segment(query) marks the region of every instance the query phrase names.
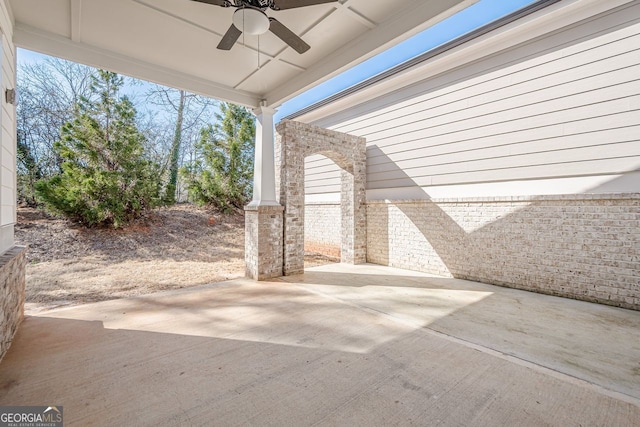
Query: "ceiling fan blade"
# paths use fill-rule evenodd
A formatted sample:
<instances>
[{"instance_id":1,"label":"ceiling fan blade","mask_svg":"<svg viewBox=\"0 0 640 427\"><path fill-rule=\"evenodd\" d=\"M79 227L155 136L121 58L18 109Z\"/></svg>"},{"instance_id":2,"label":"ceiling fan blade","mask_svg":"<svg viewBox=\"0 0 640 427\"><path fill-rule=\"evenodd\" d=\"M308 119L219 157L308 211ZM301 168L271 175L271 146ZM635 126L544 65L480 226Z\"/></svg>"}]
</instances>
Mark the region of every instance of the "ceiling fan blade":
<instances>
[{"instance_id":1,"label":"ceiling fan blade","mask_svg":"<svg viewBox=\"0 0 640 427\"><path fill-rule=\"evenodd\" d=\"M230 6L229 2L226 0L192 0L192 1L204 3L214 5L226 7Z\"/></svg>"},{"instance_id":2,"label":"ceiling fan blade","mask_svg":"<svg viewBox=\"0 0 640 427\"><path fill-rule=\"evenodd\" d=\"M275 0L273 8L277 10L284 10L288 9L304 7L314 5L336 2L339 0Z\"/></svg>"},{"instance_id":3,"label":"ceiling fan blade","mask_svg":"<svg viewBox=\"0 0 640 427\"><path fill-rule=\"evenodd\" d=\"M238 29L232 24L227 31L218 45L217 48L223 50L230 50L234 45L242 33L243 32Z\"/></svg>"},{"instance_id":4,"label":"ceiling fan blade","mask_svg":"<svg viewBox=\"0 0 640 427\"><path fill-rule=\"evenodd\" d=\"M299 53L301 54L309 50L311 47L298 36L280 22L274 18L270 18L270 26L269 30L291 47Z\"/></svg>"}]
</instances>

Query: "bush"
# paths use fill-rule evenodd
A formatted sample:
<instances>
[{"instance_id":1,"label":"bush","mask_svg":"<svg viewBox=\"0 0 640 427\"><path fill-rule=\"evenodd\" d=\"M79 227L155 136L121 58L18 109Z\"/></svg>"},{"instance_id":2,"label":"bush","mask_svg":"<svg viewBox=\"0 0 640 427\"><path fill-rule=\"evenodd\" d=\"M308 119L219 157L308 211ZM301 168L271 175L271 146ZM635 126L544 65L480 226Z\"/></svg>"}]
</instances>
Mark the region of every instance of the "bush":
<instances>
[{"instance_id":1,"label":"bush","mask_svg":"<svg viewBox=\"0 0 640 427\"><path fill-rule=\"evenodd\" d=\"M77 106L74 119L63 126L60 140L53 146L63 161L62 174L37 183L36 190L38 196L48 210L59 213L89 226L106 225L121 227L150 209L158 205L160 185L159 167L143 157L144 137L135 124L135 108L126 97L118 98L118 92L123 83L122 78L113 73L100 70L92 82L90 99L83 99Z\"/></svg>"},{"instance_id":2,"label":"bush","mask_svg":"<svg viewBox=\"0 0 640 427\"><path fill-rule=\"evenodd\" d=\"M253 171L255 120L250 111L245 108L231 104L224 103L220 104L220 113L216 115L217 123L202 130L201 138L197 146L199 160L182 169L182 174L187 184L190 198L200 204L210 205L225 211L242 208L251 198Z\"/></svg>"}]
</instances>

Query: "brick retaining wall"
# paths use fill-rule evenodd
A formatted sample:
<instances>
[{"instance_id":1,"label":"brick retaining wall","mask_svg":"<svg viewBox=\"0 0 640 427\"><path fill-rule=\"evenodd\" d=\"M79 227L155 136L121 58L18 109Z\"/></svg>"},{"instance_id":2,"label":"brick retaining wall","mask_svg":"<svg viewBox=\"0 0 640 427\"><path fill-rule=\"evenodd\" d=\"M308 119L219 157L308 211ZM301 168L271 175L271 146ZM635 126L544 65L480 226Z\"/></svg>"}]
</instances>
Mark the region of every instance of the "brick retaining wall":
<instances>
[{"instance_id":1,"label":"brick retaining wall","mask_svg":"<svg viewBox=\"0 0 640 427\"><path fill-rule=\"evenodd\" d=\"M640 194L584 195L390 201L367 201L367 258L368 262L509 287L640 310Z\"/></svg>"},{"instance_id":2,"label":"brick retaining wall","mask_svg":"<svg viewBox=\"0 0 640 427\"><path fill-rule=\"evenodd\" d=\"M0 361L8 350L19 325L23 319L24 315L25 289L26 247L15 246L0 257Z\"/></svg>"},{"instance_id":3,"label":"brick retaining wall","mask_svg":"<svg viewBox=\"0 0 640 427\"><path fill-rule=\"evenodd\" d=\"M368 261L377 263L549 294L640 310L640 194L607 195L585 195L472 199L451 199L424 201L368 202Z\"/></svg>"}]
</instances>

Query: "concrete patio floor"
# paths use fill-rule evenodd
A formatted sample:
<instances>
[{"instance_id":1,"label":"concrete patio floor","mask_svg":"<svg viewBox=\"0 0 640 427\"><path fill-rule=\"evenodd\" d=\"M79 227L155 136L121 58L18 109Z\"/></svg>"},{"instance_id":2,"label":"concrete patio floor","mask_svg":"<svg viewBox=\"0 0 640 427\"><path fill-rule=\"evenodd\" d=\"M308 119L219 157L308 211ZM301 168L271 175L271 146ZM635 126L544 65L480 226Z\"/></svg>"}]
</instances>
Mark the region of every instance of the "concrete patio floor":
<instances>
[{"instance_id":1,"label":"concrete patio floor","mask_svg":"<svg viewBox=\"0 0 640 427\"><path fill-rule=\"evenodd\" d=\"M63 405L66 425L124 425L185 426L269 425L290 426L322 425L369 426L386 425L509 426L640 426L640 312L632 311L374 265L329 265L308 270L305 274L261 283L243 279L161 294L55 310L26 318L0 368L0 405Z\"/></svg>"}]
</instances>

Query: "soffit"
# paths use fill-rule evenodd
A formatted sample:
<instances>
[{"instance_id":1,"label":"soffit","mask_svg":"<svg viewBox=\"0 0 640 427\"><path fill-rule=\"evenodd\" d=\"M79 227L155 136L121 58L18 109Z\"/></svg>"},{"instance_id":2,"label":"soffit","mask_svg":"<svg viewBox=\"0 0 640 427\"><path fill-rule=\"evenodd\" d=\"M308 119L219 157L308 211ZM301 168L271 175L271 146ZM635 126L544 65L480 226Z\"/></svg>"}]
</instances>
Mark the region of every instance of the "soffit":
<instances>
[{"instance_id":1,"label":"soffit","mask_svg":"<svg viewBox=\"0 0 640 427\"><path fill-rule=\"evenodd\" d=\"M276 107L288 99L472 4L477 0L349 0L288 10L268 12L304 39L312 48L301 56L270 32L260 37L243 36L230 51L217 50L216 46L230 25L234 10L185 0L10 0L15 22L14 41L17 46L225 100L253 107L263 100L267 105Z\"/></svg>"}]
</instances>

